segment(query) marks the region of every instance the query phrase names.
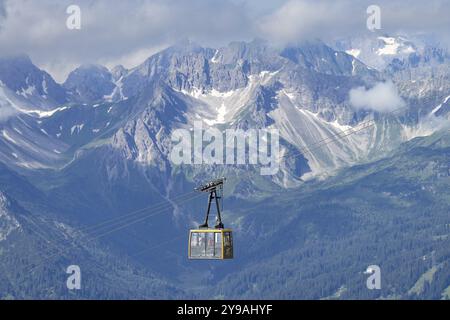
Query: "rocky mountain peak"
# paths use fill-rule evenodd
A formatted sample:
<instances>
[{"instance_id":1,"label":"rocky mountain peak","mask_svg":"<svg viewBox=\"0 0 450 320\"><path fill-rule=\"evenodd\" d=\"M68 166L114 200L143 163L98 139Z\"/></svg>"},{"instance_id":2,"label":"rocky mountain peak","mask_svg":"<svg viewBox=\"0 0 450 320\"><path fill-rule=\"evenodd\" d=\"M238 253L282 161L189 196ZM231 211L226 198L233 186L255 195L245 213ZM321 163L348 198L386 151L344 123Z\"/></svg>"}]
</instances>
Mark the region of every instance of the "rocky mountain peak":
<instances>
[{"instance_id":1,"label":"rocky mountain peak","mask_svg":"<svg viewBox=\"0 0 450 320\"><path fill-rule=\"evenodd\" d=\"M75 99L84 102L92 102L100 100L104 98L104 96L111 94L115 86L111 72L106 67L95 64L85 64L72 71L63 85L66 89L71 91Z\"/></svg>"},{"instance_id":2,"label":"rocky mountain peak","mask_svg":"<svg viewBox=\"0 0 450 320\"><path fill-rule=\"evenodd\" d=\"M22 96L27 99L40 99L48 101L49 104L60 104L67 101L66 92L60 85L56 83L48 73L40 69L34 65L29 56L22 54L18 55L0 57L0 81L9 89L17 94Z\"/></svg>"}]
</instances>

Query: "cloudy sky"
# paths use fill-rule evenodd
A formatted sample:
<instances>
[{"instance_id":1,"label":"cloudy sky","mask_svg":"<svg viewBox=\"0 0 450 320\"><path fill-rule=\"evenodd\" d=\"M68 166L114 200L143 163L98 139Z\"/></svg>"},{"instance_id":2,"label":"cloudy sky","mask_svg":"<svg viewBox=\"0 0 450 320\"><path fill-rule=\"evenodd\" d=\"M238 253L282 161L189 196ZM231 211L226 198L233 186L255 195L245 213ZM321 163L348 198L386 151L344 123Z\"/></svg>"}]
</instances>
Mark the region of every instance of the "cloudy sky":
<instances>
[{"instance_id":1,"label":"cloudy sky","mask_svg":"<svg viewBox=\"0 0 450 320\"><path fill-rule=\"evenodd\" d=\"M250 40L257 37L266 39L278 45L310 38L330 39L357 34L371 33L366 27L367 7L374 3L381 8L381 33L399 32L435 32L445 42L450 35L450 0L360 0L356 1L342 0L274 0L270 1L252 0L146 0L0 0L0 55L10 55L20 53L27 53L36 64L48 71L59 81L63 81L70 70L83 63L99 63L111 67L117 64L132 67L140 63L150 55L182 39L189 39L204 45L219 46L234 40ZM68 5L78 5L81 10L81 30L71 30L66 27L66 21L69 16L66 12Z\"/></svg>"}]
</instances>

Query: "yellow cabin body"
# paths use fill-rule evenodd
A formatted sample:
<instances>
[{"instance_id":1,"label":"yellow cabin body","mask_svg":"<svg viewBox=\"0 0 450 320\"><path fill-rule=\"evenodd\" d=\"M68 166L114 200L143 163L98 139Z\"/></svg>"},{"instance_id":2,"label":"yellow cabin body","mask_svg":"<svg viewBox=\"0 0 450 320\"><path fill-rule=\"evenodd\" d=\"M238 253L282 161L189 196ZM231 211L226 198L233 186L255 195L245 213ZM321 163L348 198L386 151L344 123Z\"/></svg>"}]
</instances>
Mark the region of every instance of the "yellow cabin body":
<instances>
[{"instance_id":1,"label":"yellow cabin body","mask_svg":"<svg viewBox=\"0 0 450 320\"><path fill-rule=\"evenodd\" d=\"M189 259L213 259L220 260L233 258L233 248L232 229L212 229L206 228L204 229L196 229L190 230L188 254Z\"/></svg>"}]
</instances>

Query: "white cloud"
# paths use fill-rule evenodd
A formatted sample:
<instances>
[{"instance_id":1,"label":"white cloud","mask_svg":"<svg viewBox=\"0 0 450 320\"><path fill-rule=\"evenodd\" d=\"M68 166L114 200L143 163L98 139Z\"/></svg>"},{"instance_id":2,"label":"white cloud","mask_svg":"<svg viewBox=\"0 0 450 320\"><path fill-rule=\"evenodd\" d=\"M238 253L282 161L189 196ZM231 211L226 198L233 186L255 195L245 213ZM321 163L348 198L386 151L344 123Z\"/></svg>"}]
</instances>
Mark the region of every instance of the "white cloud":
<instances>
[{"instance_id":1,"label":"white cloud","mask_svg":"<svg viewBox=\"0 0 450 320\"><path fill-rule=\"evenodd\" d=\"M204 45L216 46L237 40L249 40L256 37L263 38L282 44L312 38L326 39L370 32L366 27L366 8L373 0L352 1L348 0L273 0L269 1L249 0L95 0L79 0L75 1L80 6L82 18L81 30L70 30L66 28L66 7L75 2L70 0L0 0L0 42L1 54L27 53L38 66L45 66L49 72L62 81L70 67L85 63L102 63L110 66L120 62L130 68L145 59L144 55L170 45L178 40L187 38ZM395 0L377 0L376 4L381 7L382 33L405 32L433 32L447 39L450 34L450 16L448 12L448 0L413 0L409 1Z\"/></svg>"},{"instance_id":2,"label":"white cloud","mask_svg":"<svg viewBox=\"0 0 450 320\"><path fill-rule=\"evenodd\" d=\"M389 112L405 106L405 103L399 95L397 88L390 80L386 82L378 82L376 85L369 89L362 87L355 88L350 90L349 95L350 104L356 109L362 109L371 110L379 112Z\"/></svg>"},{"instance_id":3,"label":"white cloud","mask_svg":"<svg viewBox=\"0 0 450 320\"><path fill-rule=\"evenodd\" d=\"M349 1L328 1L318 0L314 1L306 0L290 0L274 12L262 17L258 23L260 31L268 38L281 43L292 42L319 37L322 38L333 33L339 33L343 34L352 28L357 29L357 23L364 22L364 5L353 2L351 7ZM358 11L358 8L361 13L352 16L352 12Z\"/></svg>"},{"instance_id":4,"label":"white cloud","mask_svg":"<svg viewBox=\"0 0 450 320\"><path fill-rule=\"evenodd\" d=\"M201 43L222 43L234 40L251 39L254 34L251 20L247 16L241 5L229 1L209 0L132 0L128 1L114 0L81 0L77 2L81 10L81 30L69 30L66 26L67 13L66 8L74 1L64 0L57 1L45 0L34 1L24 0L4 0L5 17L0 17L0 42L1 54L29 53L34 63L44 67L61 81L64 77L67 69L64 65L78 65L84 63L104 63L110 65L121 63L130 68L137 64L136 58L142 58L139 64L149 56L143 57L143 53L150 53L172 44L177 41L188 38Z\"/></svg>"},{"instance_id":5,"label":"white cloud","mask_svg":"<svg viewBox=\"0 0 450 320\"><path fill-rule=\"evenodd\" d=\"M18 112L15 108L12 107L10 102L8 98L6 98L6 95L4 91L4 84L0 79L0 123L2 123L9 119L9 118L14 116L19 113ZM1 7L1 0L0 1L0 9Z\"/></svg>"},{"instance_id":6,"label":"white cloud","mask_svg":"<svg viewBox=\"0 0 450 320\"><path fill-rule=\"evenodd\" d=\"M431 0L427 1L417 0L408 1L400 0L379 0L375 2L371 0L362 0L358 1L350 0L290 0L277 9L258 20L257 24L262 35L275 41L286 42L293 42L306 39L317 38L325 39L336 37L341 37L364 33L370 33L366 27L367 14L366 10L369 5L378 5L381 10L381 32L385 33L406 32L433 32L448 40L450 32L449 2L445 0Z\"/></svg>"},{"instance_id":7,"label":"white cloud","mask_svg":"<svg viewBox=\"0 0 450 320\"><path fill-rule=\"evenodd\" d=\"M18 113L19 112L15 109L7 105L4 105L0 100L0 123L2 123L6 121L10 118L16 116Z\"/></svg>"}]
</instances>

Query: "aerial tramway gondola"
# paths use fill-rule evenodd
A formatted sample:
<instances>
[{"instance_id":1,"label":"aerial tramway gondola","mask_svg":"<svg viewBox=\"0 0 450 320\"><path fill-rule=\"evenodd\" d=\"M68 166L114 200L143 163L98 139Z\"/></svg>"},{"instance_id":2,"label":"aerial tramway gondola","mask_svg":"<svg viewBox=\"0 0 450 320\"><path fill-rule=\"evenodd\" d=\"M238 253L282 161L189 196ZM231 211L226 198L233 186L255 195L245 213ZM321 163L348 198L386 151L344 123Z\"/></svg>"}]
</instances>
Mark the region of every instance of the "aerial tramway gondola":
<instances>
[{"instance_id":1,"label":"aerial tramway gondola","mask_svg":"<svg viewBox=\"0 0 450 320\"><path fill-rule=\"evenodd\" d=\"M189 239L188 255L189 259L213 259L220 260L233 258L233 249L232 230L224 227L221 217L221 206L219 202L221 199L223 204L223 184L226 178L222 178L210 182L195 189L197 191L209 193L208 205L206 213L205 222L196 229L190 230ZM210 228L208 224L209 215L213 200L215 200L217 212L216 223L215 228Z\"/></svg>"}]
</instances>

